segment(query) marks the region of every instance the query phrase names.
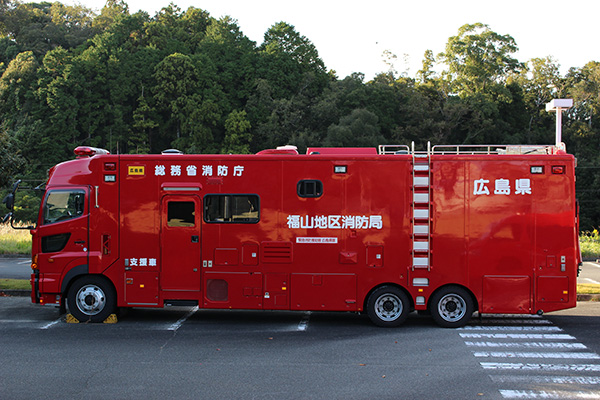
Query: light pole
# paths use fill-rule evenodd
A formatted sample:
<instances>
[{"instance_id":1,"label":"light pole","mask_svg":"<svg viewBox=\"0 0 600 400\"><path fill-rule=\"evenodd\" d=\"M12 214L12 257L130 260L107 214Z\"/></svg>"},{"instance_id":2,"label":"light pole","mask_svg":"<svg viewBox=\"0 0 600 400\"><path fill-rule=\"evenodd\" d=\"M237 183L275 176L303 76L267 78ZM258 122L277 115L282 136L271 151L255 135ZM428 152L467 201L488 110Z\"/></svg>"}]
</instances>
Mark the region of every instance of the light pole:
<instances>
[{"instance_id":1,"label":"light pole","mask_svg":"<svg viewBox=\"0 0 600 400\"><path fill-rule=\"evenodd\" d=\"M562 114L563 110L567 110L573 106L573 99L554 99L546 104L546 112L556 112L556 141L555 146L560 149L565 150L564 145L562 142Z\"/></svg>"}]
</instances>

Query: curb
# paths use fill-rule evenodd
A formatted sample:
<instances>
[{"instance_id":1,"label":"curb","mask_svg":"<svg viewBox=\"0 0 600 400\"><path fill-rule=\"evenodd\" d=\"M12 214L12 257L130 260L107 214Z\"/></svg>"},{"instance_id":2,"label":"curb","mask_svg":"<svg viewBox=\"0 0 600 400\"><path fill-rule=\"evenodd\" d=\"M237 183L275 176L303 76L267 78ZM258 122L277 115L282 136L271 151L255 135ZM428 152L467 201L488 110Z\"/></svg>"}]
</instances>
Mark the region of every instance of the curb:
<instances>
[{"instance_id":1,"label":"curb","mask_svg":"<svg viewBox=\"0 0 600 400\"><path fill-rule=\"evenodd\" d=\"M0 297L28 297L32 294L30 290L1 290L0 288Z\"/></svg>"}]
</instances>

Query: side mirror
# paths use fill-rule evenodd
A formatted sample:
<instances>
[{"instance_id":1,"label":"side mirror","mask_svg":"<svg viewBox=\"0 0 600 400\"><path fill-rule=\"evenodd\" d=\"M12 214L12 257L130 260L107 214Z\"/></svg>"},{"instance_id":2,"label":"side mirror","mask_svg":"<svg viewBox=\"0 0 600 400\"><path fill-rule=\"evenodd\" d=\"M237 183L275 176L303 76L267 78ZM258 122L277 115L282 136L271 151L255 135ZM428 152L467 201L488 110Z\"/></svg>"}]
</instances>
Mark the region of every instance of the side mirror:
<instances>
[{"instance_id":1,"label":"side mirror","mask_svg":"<svg viewBox=\"0 0 600 400\"><path fill-rule=\"evenodd\" d=\"M3 202L10 211L12 211L14 206L14 193L9 193L3 200Z\"/></svg>"}]
</instances>

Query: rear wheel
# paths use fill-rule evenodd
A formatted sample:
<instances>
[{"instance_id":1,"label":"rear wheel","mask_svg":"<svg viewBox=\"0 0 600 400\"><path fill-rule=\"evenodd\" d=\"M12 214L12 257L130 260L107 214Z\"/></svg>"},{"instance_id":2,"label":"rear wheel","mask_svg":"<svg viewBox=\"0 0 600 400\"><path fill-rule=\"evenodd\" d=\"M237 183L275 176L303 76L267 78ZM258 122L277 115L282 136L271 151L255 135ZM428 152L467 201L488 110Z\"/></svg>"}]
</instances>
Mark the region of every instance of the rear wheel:
<instances>
[{"instance_id":1,"label":"rear wheel","mask_svg":"<svg viewBox=\"0 0 600 400\"><path fill-rule=\"evenodd\" d=\"M76 280L71 286L67 295L67 304L70 313L81 322L102 322L116 310L116 294L113 287L106 279L96 276L85 276Z\"/></svg>"},{"instance_id":2,"label":"rear wheel","mask_svg":"<svg viewBox=\"0 0 600 400\"><path fill-rule=\"evenodd\" d=\"M442 289L435 293L430 300L430 309L432 317L439 326L447 328L454 328L461 327L467 324L471 317L474 311L474 306L472 298L466 290L460 287L454 286L450 286Z\"/></svg>"},{"instance_id":3,"label":"rear wheel","mask_svg":"<svg viewBox=\"0 0 600 400\"><path fill-rule=\"evenodd\" d=\"M403 291L396 287L390 286L384 286L375 290L369 297L367 303L367 313L372 322L378 326L387 327L393 327L401 325L406 319L408 315L410 303L408 297Z\"/></svg>"}]
</instances>

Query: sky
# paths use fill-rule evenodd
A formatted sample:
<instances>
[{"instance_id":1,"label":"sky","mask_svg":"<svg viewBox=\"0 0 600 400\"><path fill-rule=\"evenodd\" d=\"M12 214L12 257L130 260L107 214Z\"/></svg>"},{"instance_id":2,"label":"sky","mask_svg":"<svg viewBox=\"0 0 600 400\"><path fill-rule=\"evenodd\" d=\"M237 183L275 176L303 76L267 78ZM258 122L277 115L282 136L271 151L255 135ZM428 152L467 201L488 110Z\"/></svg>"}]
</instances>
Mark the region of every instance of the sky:
<instances>
[{"instance_id":1,"label":"sky","mask_svg":"<svg viewBox=\"0 0 600 400\"><path fill-rule=\"evenodd\" d=\"M492 31L504 35L512 35L520 50L514 56L523 62L535 57L552 56L561 67L563 75L570 67L581 67L590 61L600 61L599 31L597 21L600 10L600 0L496 0L422 0L418 1L396 0L342 0L172 0L182 11L192 6L208 11L215 19L228 15L237 21L243 33L258 44L262 43L264 34L273 24L282 21L295 26L296 31L313 42L327 68L335 71L340 79L354 72L362 72L368 80L378 73L388 71L389 67L383 61L383 54L386 50L397 56L394 65L395 70L414 78L421 67L424 53L428 48L436 55L443 51L449 37L455 36L462 25L480 22L488 25ZM125 0L132 14L141 8L152 16L171 0ZM105 0L62 0L66 4L78 3L99 11L104 6Z\"/></svg>"}]
</instances>

